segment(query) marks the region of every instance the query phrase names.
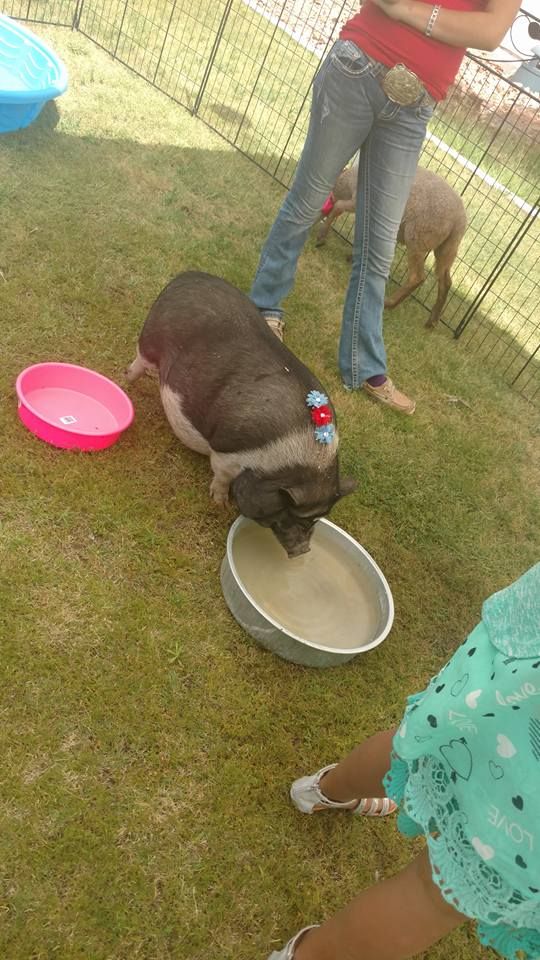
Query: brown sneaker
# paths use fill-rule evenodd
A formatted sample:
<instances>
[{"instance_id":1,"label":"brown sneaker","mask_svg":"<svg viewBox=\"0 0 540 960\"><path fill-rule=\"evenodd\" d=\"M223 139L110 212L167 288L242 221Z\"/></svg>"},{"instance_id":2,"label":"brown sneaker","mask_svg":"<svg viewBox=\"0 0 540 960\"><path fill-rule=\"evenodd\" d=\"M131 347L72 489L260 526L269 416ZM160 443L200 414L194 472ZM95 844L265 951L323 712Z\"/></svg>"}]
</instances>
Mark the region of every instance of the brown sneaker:
<instances>
[{"instance_id":1,"label":"brown sneaker","mask_svg":"<svg viewBox=\"0 0 540 960\"><path fill-rule=\"evenodd\" d=\"M264 317L269 327L276 336L282 341L284 337L284 330L285 324L282 318L276 317Z\"/></svg>"},{"instance_id":2,"label":"brown sneaker","mask_svg":"<svg viewBox=\"0 0 540 960\"><path fill-rule=\"evenodd\" d=\"M389 377L381 386L374 387L366 381L363 385L363 389L374 399L383 404L399 412L409 415L413 414L416 406L416 402L408 397L397 389Z\"/></svg>"}]
</instances>

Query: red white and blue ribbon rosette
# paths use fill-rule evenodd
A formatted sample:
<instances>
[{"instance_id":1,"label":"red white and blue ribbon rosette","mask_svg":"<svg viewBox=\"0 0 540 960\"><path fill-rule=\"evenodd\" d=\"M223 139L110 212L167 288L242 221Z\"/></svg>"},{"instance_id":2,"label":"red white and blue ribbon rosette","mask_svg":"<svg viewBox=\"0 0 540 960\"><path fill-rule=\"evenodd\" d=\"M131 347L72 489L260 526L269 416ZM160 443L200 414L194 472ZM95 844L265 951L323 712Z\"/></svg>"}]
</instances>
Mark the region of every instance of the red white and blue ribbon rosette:
<instances>
[{"instance_id":1,"label":"red white and blue ribbon rosette","mask_svg":"<svg viewBox=\"0 0 540 960\"><path fill-rule=\"evenodd\" d=\"M315 390L311 390L307 395L306 400L307 406L310 408L311 418L315 426L315 436L318 442L326 444L330 444L333 440L335 436L335 426L333 422L333 414L329 404L328 397L322 392Z\"/></svg>"}]
</instances>

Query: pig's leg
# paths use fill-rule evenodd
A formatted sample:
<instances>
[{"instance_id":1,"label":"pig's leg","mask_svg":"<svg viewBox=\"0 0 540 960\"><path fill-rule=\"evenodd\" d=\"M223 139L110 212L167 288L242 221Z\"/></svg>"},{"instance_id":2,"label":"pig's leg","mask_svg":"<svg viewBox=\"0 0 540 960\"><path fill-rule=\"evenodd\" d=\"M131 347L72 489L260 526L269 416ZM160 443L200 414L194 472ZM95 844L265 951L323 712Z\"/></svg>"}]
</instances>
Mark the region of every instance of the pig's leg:
<instances>
[{"instance_id":1,"label":"pig's leg","mask_svg":"<svg viewBox=\"0 0 540 960\"><path fill-rule=\"evenodd\" d=\"M155 377L157 376L157 368L152 364L145 360L137 349L136 357L126 370L126 377L129 382L134 382L145 373Z\"/></svg>"},{"instance_id":2,"label":"pig's leg","mask_svg":"<svg viewBox=\"0 0 540 960\"><path fill-rule=\"evenodd\" d=\"M232 460L230 455L212 452L210 456L210 462L214 475L210 487L210 493L215 502L222 505L227 505L229 501L229 488L232 481L240 474L242 467L234 457Z\"/></svg>"}]
</instances>

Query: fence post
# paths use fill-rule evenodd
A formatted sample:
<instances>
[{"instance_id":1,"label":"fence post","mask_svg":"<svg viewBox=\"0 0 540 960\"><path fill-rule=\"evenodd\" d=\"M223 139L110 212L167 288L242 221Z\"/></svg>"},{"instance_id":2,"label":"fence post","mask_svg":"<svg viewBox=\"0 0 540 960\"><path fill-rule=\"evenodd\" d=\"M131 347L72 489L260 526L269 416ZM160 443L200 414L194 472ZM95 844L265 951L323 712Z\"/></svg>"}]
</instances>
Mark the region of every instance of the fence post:
<instances>
[{"instance_id":1,"label":"fence post","mask_svg":"<svg viewBox=\"0 0 540 960\"><path fill-rule=\"evenodd\" d=\"M78 30L79 28L81 18L85 0L77 0L75 10L72 21L72 30Z\"/></svg>"},{"instance_id":2,"label":"fence post","mask_svg":"<svg viewBox=\"0 0 540 960\"><path fill-rule=\"evenodd\" d=\"M112 54L113 57L116 58L124 23L126 17L128 4L129 0L125 0L124 7L118 33L114 50Z\"/></svg>"},{"instance_id":3,"label":"fence post","mask_svg":"<svg viewBox=\"0 0 540 960\"><path fill-rule=\"evenodd\" d=\"M157 75L161 62L166 43L168 38L173 16L175 12L177 4L177 0L174 0L169 18L165 32L165 36L163 41L154 73L153 82L154 86L156 83Z\"/></svg>"},{"instance_id":4,"label":"fence post","mask_svg":"<svg viewBox=\"0 0 540 960\"><path fill-rule=\"evenodd\" d=\"M232 6L234 0L227 0L210 55L193 108L191 111L192 115L196 115L198 111L217 53Z\"/></svg>"}]
</instances>

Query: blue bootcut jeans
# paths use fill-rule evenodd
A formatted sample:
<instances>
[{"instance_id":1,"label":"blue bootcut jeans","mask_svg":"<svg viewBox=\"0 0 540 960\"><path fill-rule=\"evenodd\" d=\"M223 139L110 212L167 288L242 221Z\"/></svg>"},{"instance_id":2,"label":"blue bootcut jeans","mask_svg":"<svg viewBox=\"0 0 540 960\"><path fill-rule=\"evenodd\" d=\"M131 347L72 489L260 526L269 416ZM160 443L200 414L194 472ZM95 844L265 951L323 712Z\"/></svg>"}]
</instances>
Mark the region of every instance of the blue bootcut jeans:
<instances>
[{"instance_id":1,"label":"blue bootcut jeans","mask_svg":"<svg viewBox=\"0 0 540 960\"><path fill-rule=\"evenodd\" d=\"M321 208L342 169L359 149L359 171L352 269L344 306L339 352L339 365L344 385L350 389L358 389L367 378L386 373L386 356L382 333L382 321L385 288L396 245L398 230L415 173L428 122L433 111L434 101L426 95L415 105L402 107L388 99L381 86L382 65L370 58L351 41L337 40L315 77L308 134L292 185L266 241L250 294L251 299L266 316L282 317L281 303L293 286L298 259L312 226L319 217Z\"/></svg>"}]
</instances>

